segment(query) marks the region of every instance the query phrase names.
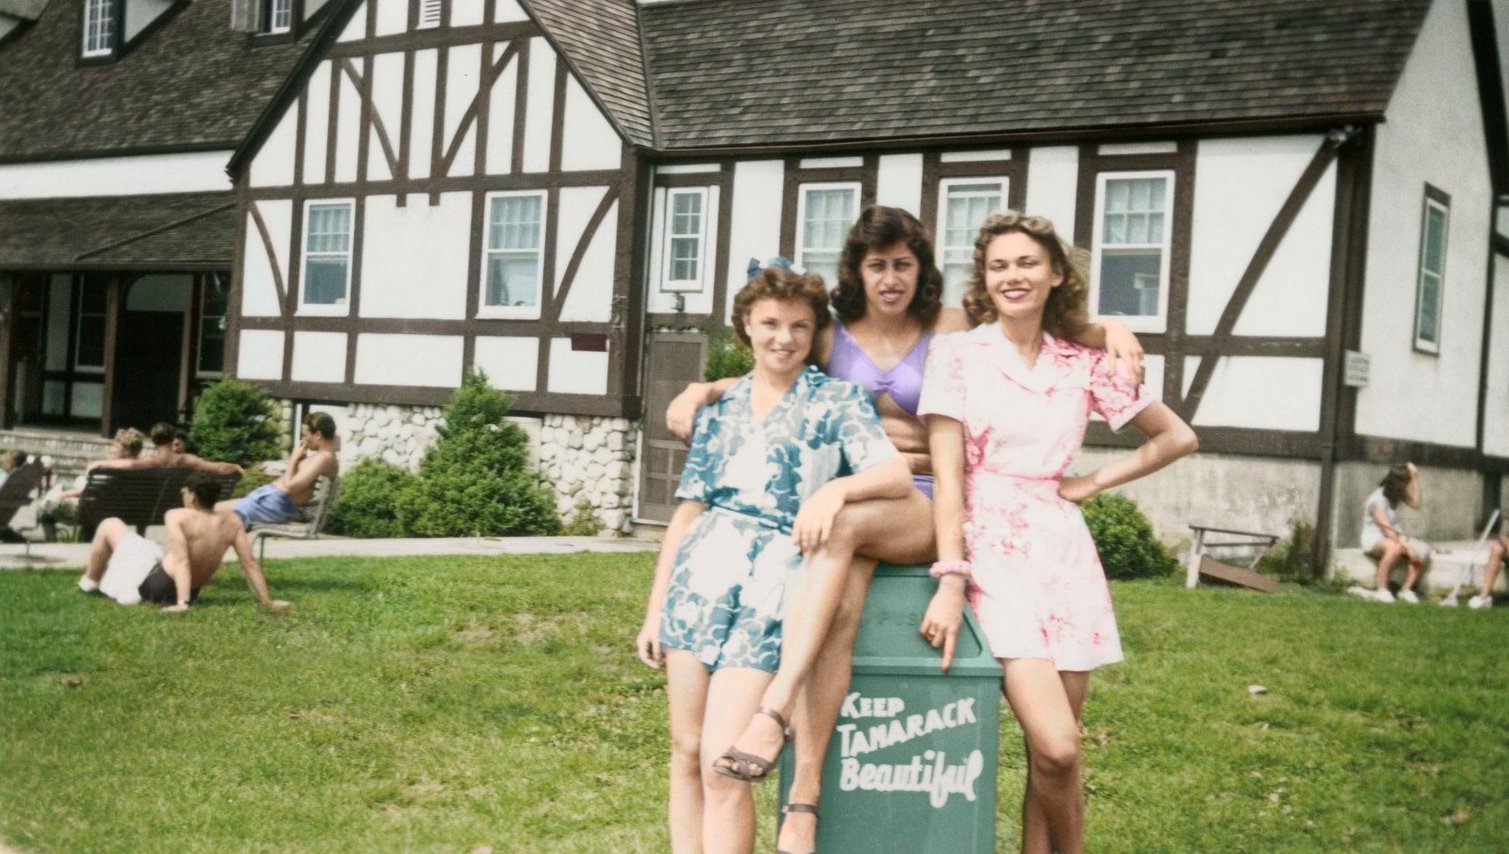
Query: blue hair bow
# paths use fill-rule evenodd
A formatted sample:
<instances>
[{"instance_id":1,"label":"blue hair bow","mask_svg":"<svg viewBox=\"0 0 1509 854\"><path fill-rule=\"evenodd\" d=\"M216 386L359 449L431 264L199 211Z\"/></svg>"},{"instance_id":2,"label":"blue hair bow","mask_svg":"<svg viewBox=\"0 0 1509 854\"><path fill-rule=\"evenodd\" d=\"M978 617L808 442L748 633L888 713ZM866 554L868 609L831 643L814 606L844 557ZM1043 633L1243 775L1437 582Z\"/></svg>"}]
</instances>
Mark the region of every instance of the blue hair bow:
<instances>
[{"instance_id":1,"label":"blue hair bow","mask_svg":"<svg viewBox=\"0 0 1509 854\"><path fill-rule=\"evenodd\" d=\"M783 269L792 272L801 272L796 270L791 259L781 255L777 255L763 264L757 258L751 258L748 263L747 272L748 279L752 280L761 272L766 269L775 268Z\"/></svg>"}]
</instances>

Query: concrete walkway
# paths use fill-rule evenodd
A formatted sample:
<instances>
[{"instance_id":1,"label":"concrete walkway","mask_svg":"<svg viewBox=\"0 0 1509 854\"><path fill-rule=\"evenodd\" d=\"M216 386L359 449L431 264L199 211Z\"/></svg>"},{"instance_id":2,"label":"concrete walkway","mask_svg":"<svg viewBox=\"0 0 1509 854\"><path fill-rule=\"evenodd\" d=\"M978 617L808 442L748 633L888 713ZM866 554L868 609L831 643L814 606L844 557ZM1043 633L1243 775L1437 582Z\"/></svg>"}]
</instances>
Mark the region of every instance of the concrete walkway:
<instances>
[{"instance_id":1,"label":"concrete walkway","mask_svg":"<svg viewBox=\"0 0 1509 854\"><path fill-rule=\"evenodd\" d=\"M324 557L389 557L463 555L486 556L527 554L622 553L655 552L657 544L638 539L603 537L560 537L365 539L323 537L315 540L268 539L264 555L266 560ZM85 564L89 548L88 543L32 543L28 557L23 544L0 544L0 569L81 569ZM159 543L164 542L164 529L148 528L147 537Z\"/></svg>"}]
</instances>

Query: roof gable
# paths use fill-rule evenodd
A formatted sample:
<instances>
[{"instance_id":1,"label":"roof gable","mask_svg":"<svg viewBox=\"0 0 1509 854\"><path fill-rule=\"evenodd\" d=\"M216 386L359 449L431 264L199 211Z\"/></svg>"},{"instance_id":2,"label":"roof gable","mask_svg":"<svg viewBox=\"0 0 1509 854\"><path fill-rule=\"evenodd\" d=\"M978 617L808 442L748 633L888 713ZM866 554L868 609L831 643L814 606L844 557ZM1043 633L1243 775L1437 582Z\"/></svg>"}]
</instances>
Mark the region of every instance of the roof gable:
<instances>
[{"instance_id":1,"label":"roof gable","mask_svg":"<svg viewBox=\"0 0 1509 854\"><path fill-rule=\"evenodd\" d=\"M881 7L872 0L706 0L649 5L640 9L662 149L811 144L980 134L1072 137L1088 131L1160 128L1218 123L1316 123L1380 119L1431 0L1247 0L1241 3L1212 3L1207 0L1017 0L946 0Z\"/></svg>"},{"instance_id":2,"label":"roof gable","mask_svg":"<svg viewBox=\"0 0 1509 854\"><path fill-rule=\"evenodd\" d=\"M559 48L629 141L645 147L654 143L653 123L645 75L635 0L597 0L588 4L577 0L525 0L526 5L549 37Z\"/></svg>"}]
</instances>

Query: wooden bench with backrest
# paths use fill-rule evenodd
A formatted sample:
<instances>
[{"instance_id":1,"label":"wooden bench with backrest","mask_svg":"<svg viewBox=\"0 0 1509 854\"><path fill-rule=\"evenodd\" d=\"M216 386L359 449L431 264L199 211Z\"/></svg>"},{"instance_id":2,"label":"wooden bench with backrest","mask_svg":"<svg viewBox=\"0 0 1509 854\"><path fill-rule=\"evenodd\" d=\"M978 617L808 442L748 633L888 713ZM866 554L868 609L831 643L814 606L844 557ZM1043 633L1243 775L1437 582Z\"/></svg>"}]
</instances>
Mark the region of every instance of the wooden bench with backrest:
<instances>
[{"instance_id":1,"label":"wooden bench with backrest","mask_svg":"<svg viewBox=\"0 0 1509 854\"><path fill-rule=\"evenodd\" d=\"M339 493L339 479L332 479L324 474L317 478L311 501L301 507L301 519L292 522L272 524L253 524L249 529L249 535L257 550L257 558L259 562L263 559L266 539L272 537L299 539L310 539L317 538Z\"/></svg>"},{"instance_id":2,"label":"wooden bench with backrest","mask_svg":"<svg viewBox=\"0 0 1509 854\"><path fill-rule=\"evenodd\" d=\"M174 467L132 469L96 468L91 470L79 500L76 513L80 542L91 540L98 525L107 518L119 518L144 536L146 527L163 524L167 510L183 506L181 491L193 469ZM230 498L240 478L236 474L214 475L221 485L221 499Z\"/></svg>"}]
</instances>

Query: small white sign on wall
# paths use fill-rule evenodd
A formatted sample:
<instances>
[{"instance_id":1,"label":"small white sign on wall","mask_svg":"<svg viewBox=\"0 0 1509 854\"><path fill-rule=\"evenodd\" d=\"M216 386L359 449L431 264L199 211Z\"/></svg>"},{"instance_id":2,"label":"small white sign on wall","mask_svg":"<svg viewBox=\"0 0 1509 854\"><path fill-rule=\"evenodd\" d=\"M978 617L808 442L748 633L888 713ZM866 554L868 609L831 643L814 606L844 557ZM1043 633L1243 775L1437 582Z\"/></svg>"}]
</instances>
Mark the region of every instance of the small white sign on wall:
<instances>
[{"instance_id":1,"label":"small white sign on wall","mask_svg":"<svg viewBox=\"0 0 1509 854\"><path fill-rule=\"evenodd\" d=\"M1344 367L1344 384L1349 387L1362 388L1369 386L1370 368L1370 357L1363 353L1349 350L1345 352Z\"/></svg>"}]
</instances>

